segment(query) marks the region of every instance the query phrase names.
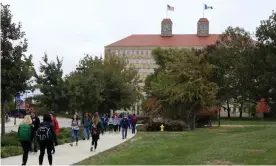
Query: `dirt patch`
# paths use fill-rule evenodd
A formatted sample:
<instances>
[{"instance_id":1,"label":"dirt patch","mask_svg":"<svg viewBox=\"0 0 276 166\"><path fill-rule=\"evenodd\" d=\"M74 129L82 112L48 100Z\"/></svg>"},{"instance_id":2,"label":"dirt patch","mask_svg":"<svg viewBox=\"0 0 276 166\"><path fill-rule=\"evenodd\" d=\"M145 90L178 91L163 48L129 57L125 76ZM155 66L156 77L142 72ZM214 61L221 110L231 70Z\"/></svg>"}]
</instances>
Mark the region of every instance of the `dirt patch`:
<instances>
[{"instance_id":1,"label":"dirt patch","mask_svg":"<svg viewBox=\"0 0 276 166\"><path fill-rule=\"evenodd\" d=\"M142 138L140 137L136 138L134 138L129 141L132 142L133 142L138 140Z\"/></svg>"},{"instance_id":2,"label":"dirt patch","mask_svg":"<svg viewBox=\"0 0 276 166\"><path fill-rule=\"evenodd\" d=\"M215 160L213 161L207 161L206 164L209 165L234 165L231 161L219 160Z\"/></svg>"}]
</instances>

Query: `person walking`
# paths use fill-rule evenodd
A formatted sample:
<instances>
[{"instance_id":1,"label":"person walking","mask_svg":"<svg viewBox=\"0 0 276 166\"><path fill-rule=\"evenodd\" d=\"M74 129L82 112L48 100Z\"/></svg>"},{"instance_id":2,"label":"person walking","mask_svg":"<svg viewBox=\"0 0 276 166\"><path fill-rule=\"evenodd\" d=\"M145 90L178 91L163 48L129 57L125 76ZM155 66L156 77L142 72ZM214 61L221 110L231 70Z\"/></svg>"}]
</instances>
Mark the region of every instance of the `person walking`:
<instances>
[{"instance_id":1,"label":"person walking","mask_svg":"<svg viewBox=\"0 0 276 166\"><path fill-rule=\"evenodd\" d=\"M133 114L133 116L131 118L131 124L132 134L135 134L136 130L136 127L137 119L135 114Z\"/></svg>"},{"instance_id":2,"label":"person walking","mask_svg":"<svg viewBox=\"0 0 276 166\"><path fill-rule=\"evenodd\" d=\"M57 141L56 134L52 121L51 116L48 114L44 114L43 116L43 120L42 124L41 122L37 131L37 139L39 144L40 150L39 161L39 165L42 165L43 163L44 156L45 152L45 149L47 149L47 152L49 165L52 165L52 153L53 147L54 145L56 146L58 145ZM54 142L54 144L52 143Z\"/></svg>"},{"instance_id":3,"label":"person walking","mask_svg":"<svg viewBox=\"0 0 276 166\"><path fill-rule=\"evenodd\" d=\"M26 115L23 120L21 124L19 125L18 132L17 134L23 150L22 165L26 165L28 158L28 154L31 147L32 131L32 126L31 128L32 120L30 115Z\"/></svg>"},{"instance_id":4,"label":"person walking","mask_svg":"<svg viewBox=\"0 0 276 166\"><path fill-rule=\"evenodd\" d=\"M83 130L83 134L82 138L84 141L86 136L87 136L87 140L89 140L90 136L90 132L91 120L89 117L88 113L86 112L82 120Z\"/></svg>"},{"instance_id":5,"label":"person walking","mask_svg":"<svg viewBox=\"0 0 276 166\"><path fill-rule=\"evenodd\" d=\"M101 121L100 123L100 118L98 114L99 113L95 113L92 119L91 131L92 139L92 145L90 149L90 151L93 151L93 148L95 152L98 144L98 142L100 133L102 133L103 135L104 131Z\"/></svg>"},{"instance_id":6,"label":"person walking","mask_svg":"<svg viewBox=\"0 0 276 166\"><path fill-rule=\"evenodd\" d=\"M127 131L129 126L129 122L126 115L125 115L121 122L120 128L121 126L122 130L122 139L126 139L127 137Z\"/></svg>"},{"instance_id":7,"label":"person walking","mask_svg":"<svg viewBox=\"0 0 276 166\"><path fill-rule=\"evenodd\" d=\"M79 120L77 115L74 115L72 119L71 128L72 126L72 137L70 145L73 146L74 138L76 138L76 147L78 144L78 139L79 125Z\"/></svg>"},{"instance_id":8,"label":"person walking","mask_svg":"<svg viewBox=\"0 0 276 166\"><path fill-rule=\"evenodd\" d=\"M31 115L32 123L32 133L31 144L30 151L32 152L34 149L34 153L37 153L38 148L37 145L38 144L37 141L37 136L36 138L37 133L37 129L38 129L40 124L40 120L36 115L33 110L30 114ZM32 148L32 141L34 145L34 148Z\"/></svg>"},{"instance_id":9,"label":"person walking","mask_svg":"<svg viewBox=\"0 0 276 166\"><path fill-rule=\"evenodd\" d=\"M59 129L60 131L59 126L59 124L57 120L54 116L53 112L52 110L49 114L51 117L52 122L56 136L57 135L59 134ZM52 154L56 153L55 152L55 146L53 146L53 149Z\"/></svg>"},{"instance_id":10,"label":"person walking","mask_svg":"<svg viewBox=\"0 0 276 166\"><path fill-rule=\"evenodd\" d=\"M108 127L109 133L112 133L114 126L113 128L114 124L113 126L114 121L113 123L114 119L115 118L111 117L108 119Z\"/></svg>"}]
</instances>

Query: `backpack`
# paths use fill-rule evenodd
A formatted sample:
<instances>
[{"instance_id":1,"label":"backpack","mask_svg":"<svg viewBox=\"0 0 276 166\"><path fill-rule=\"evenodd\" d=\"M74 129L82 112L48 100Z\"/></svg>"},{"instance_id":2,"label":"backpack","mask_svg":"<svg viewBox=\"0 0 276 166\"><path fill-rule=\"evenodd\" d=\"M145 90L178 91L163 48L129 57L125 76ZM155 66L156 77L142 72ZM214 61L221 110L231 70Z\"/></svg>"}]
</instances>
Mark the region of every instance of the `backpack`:
<instances>
[{"instance_id":1,"label":"backpack","mask_svg":"<svg viewBox=\"0 0 276 166\"><path fill-rule=\"evenodd\" d=\"M137 121L136 117L132 117L132 123L136 123Z\"/></svg>"},{"instance_id":2,"label":"backpack","mask_svg":"<svg viewBox=\"0 0 276 166\"><path fill-rule=\"evenodd\" d=\"M47 126L42 126L38 128L37 133L37 140L40 141L47 141L52 139L52 134L50 128Z\"/></svg>"},{"instance_id":3,"label":"backpack","mask_svg":"<svg viewBox=\"0 0 276 166\"><path fill-rule=\"evenodd\" d=\"M128 126L128 120L124 118L122 123L122 127L125 128L129 127Z\"/></svg>"},{"instance_id":4,"label":"backpack","mask_svg":"<svg viewBox=\"0 0 276 166\"><path fill-rule=\"evenodd\" d=\"M97 135L98 133L98 128L95 124L94 126L93 124L91 134L93 135Z\"/></svg>"},{"instance_id":5,"label":"backpack","mask_svg":"<svg viewBox=\"0 0 276 166\"><path fill-rule=\"evenodd\" d=\"M30 141L31 139L31 126L28 124L21 124L18 131L18 136L20 141Z\"/></svg>"}]
</instances>

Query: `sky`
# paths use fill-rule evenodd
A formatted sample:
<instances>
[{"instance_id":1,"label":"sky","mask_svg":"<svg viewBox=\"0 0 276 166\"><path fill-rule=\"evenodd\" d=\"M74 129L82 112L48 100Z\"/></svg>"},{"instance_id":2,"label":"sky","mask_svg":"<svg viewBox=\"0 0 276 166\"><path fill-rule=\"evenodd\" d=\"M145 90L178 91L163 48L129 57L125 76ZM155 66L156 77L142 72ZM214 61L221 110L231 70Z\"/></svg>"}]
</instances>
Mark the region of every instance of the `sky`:
<instances>
[{"instance_id":1,"label":"sky","mask_svg":"<svg viewBox=\"0 0 276 166\"><path fill-rule=\"evenodd\" d=\"M174 11L168 13L168 17L172 19L173 23L173 34L195 34L198 19L203 16L203 3L213 7L213 10L205 10L205 17L209 19L210 23L210 33L220 34L229 26L239 26L245 28L247 31L254 32L261 20L266 20L276 8L276 0L204 0L107 0L16 0L1 0L5 4L10 4L10 8L14 17L15 22L21 21L28 40L28 54L32 54L36 70L39 71L39 65L42 57L46 52L50 60L55 60L57 55L63 58L63 66L64 74L68 74L75 69L80 59L84 57L84 54L89 54L93 56L103 56L105 46L133 34L159 34L161 31L161 20L166 17L166 12L167 4L174 7Z\"/></svg>"}]
</instances>

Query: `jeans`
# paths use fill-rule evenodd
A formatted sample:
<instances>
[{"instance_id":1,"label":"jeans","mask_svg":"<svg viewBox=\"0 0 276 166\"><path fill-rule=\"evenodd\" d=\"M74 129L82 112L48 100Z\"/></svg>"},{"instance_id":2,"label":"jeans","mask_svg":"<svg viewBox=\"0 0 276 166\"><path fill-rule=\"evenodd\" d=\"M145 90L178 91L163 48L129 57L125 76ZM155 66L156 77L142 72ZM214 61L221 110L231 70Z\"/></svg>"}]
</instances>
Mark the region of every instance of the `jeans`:
<instances>
[{"instance_id":1,"label":"jeans","mask_svg":"<svg viewBox=\"0 0 276 166\"><path fill-rule=\"evenodd\" d=\"M132 134L135 134L136 129L136 125L137 124L133 123L131 125L132 130Z\"/></svg>"},{"instance_id":2,"label":"jeans","mask_svg":"<svg viewBox=\"0 0 276 166\"><path fill-rule=\"evenodd\" d=\"M83 139L85 139L86 135L89 140L90 136L90 132L88 127L84 127L83 132Z\"/></svg>"},{"instance_id":3,"label":"jeans","mask_svg":"<svg viewBox=\"0 0 276 166\"><path fill-rule=\"evenodd\" d=\"M47 152L49 165L52 165L52 153L51 153L53 149L54 145L53 147L53 141L51 140L43 142L39 142L40 150L39 161L39 165L42 165L45 152L45 149L47 149Z\"/></svg>"},{"instance_id":4,"label":"jeans","mask_svg":"<svg viewBox=\"0 0 276 166\"><path fill-rule=\"evenodd\" d=\"M98 148L97 147L99 136L100 135L92 135L92 147L94 144L94 149Z\"/></svg>"},{"instance_id":5,"label":"jeans","mask_svg":"<svg viewBox=\"0 0 276 166\"><path fill-rule=\"evenodd\" d=\"M37 131L34 131L33 136L32 143L31 141L30 151L31 151L35 150L33 151L36 152L38 151L38 144L36 134L37 136ZM33 150L32 148L32 144L34 144L34 148Z\"/></svg>"},{"instance_id":6,"label":"jeans","mask_svg":"<svg viewBox=\"0 0 276 166\"><path fill-rule=\"evenodd\" d=\"M75 136L76 138L76 142L78 142L78 131L80 130L73 130L72 128L72 139L71 141L73 144L74 140Z\"/></svg>"},{"instance_id":7,"label":"jeans","mask_svg":"<svg viewBox=\"0 0 276 166\"><path fill-rule=\"evenodd\" d=\"M28 158L28 156L29 150L31 146L31 142L29 141L20 141L21 143L21 145L23 149L23 150L22 165L26 165Z\"/></svg>"},{"instance_id":8,"label":"jeans","mask_svg":"<svg viewBox=\"0 0 276 166\"><path fill-rule=\"evenodd\" d=\"M127 128L122 128L122 137L125 138L127 137Z\"/></svg>"}]
</instances>

